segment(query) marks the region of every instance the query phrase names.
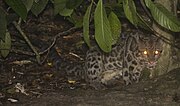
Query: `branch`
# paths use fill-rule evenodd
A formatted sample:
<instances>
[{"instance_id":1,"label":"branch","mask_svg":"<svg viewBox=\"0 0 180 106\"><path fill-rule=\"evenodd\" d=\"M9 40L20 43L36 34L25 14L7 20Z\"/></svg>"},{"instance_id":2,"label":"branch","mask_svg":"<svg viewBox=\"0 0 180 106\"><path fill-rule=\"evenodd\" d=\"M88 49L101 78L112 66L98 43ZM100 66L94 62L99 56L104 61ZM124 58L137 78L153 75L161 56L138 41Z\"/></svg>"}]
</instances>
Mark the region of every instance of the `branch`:
<instances>
[{"instance_id":1,"label":"branch","mask_svg":"<svg viewBox=\"0 0 180 106\"><path fill-rule=\"evenodd\" d=\"M55 36L53 39L52 43L51 44L48 48L43 51L38 53L31 43L27 37L21 29L19 25L20 24L18 24L15 22L12 23L14 24L16 28L20 33L26 41L33 51L34 53L29 52L15 49L11 49L11 52L15 52L15 53L27 55L31 56L35 56L36 54L36 58L39 64L45 63L44 62L46 59L49 53L51 48L55 45L57 38L61 36L67 35L72 32L76 30L78 28L74 27L73 27L69 29L66 31L59 33L56 35ZM40 61L40 55L42 55L47 52L46 56L45 57L41 63Z\"/></svg>"},{"instance_id":2,"label":"branch","mask_svg":"<svg viewBox=\"0 0 180 106\"><path fill-rule=\"evenodd\" d=\"M73 27L71 28L66 31L59 33L56 35L55 36L53 39L53 41L49 47L43 51L39 53L40 55L43 54L48 51L53 47L56 42L57 38L64 35L67 35L72 32L76 30L78 28L75 27Z\"/></svg>"},{"instance_id":3,"label":"branch","mask_svg":"<svg viewBox=\"0 0 180 106\"><path fill-rule=\"evenodd\" d=\"M142 6L142 7L147 15L150 19L153 19L151 14L147 8L144 2L144 0L140 0L140 2Z\"/></svg>"},{"instance_id":4,"label":"branch","mask_svg":"<svg viewBox=\"0 0 180 106\"><path fill-rule=\"evenodd\" d=\"M145 24L150 30L154 32L155 36L159 38L166 43L178 49L180 49L180 47L176 45L169 39L165 37L161 34L156 31L148 24L147 24L139 14L137 14L137 15L144 24L145 22Z\"/></svg>"},{"instance_id":5,"label":"branch","mask_svg":"<svg viewBox=\"0 0 180 106\"><path fill-rule=\"evenodd\" d=\"M16 29L18 30L25 40L30 47L32 49L36 56L36 58L39 64L40 64L40 56L36 49L34 47L31 43L27 36L25 34L22 30L19 24L15 21L13 21L13 23Z\"/></svg>"}]
</instances>

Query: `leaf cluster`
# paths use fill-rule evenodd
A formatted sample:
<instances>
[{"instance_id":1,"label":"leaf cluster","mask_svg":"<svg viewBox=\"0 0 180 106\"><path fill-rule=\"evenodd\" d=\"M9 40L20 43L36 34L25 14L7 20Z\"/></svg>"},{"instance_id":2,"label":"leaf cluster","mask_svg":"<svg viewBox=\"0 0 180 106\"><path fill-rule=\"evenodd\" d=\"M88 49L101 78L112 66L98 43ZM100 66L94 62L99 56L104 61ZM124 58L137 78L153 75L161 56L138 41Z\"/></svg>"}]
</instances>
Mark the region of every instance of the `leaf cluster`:
<instances>
[{"instance_id":1,"label":"leaf cluster","mask_svg":"<svg viewBox=\"0 0 180 106\"><path fill-rule=\"evenodd\" d=\"M95 39L102 50L106 52L110 52L112 47L118 40L120 36L121 30L121 22L119 19L122 15L128 19L130 23L131 23L136 27L142 27L147 29L151 27L147 21L141 15L137 10L137 6L134 0L104 0L107 2L103 2L103 0L89 0L85 1L81 0L4 0L7 5L25 22L29 12L33 14L38 17L38 16L45 8L49 4L53 4L54 10L54 15L60 15L65 17L77 27L83 27L83 32L84 40L90 48L91 46L89 35L89 31L90 23L94 23L95 33ZM152 21L156 21L158 24L167 29L174 32L180 32L180 21L173 14L160 4L155 3L150 0L142 0L143 4L145 5L141 5L149 11L152 18L148 18ZM6 11L2 8L0 8L0 46L1 56L6 57L9 53L11 46L11 38L7 26L8 23L7 20L8 11ZM84 14L83 18L79 17L78 16L75 11L76 9L85 5L84 2L88 2L88 6L87 4L84 9L83 7Z\"/></svg>"}]
</instances>

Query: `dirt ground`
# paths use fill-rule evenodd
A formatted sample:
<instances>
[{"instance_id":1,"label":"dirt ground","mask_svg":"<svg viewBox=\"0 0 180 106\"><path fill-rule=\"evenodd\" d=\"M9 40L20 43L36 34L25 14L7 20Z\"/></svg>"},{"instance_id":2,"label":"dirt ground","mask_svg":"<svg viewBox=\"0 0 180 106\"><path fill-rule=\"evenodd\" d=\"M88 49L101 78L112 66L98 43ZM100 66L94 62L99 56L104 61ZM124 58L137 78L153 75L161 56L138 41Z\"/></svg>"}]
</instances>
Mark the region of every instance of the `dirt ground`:
<instances>
[{"instance_id":1,"label":"dirt ground","mask_svg":"<svg viewBox=\"0 0 180 106\"><path fill-rule=\"evenodd\" d=\"M39 83L38 87L26 86L24 87L26 88L25 93L19 92L15 92L11 94L9 94L1 92L1 99L1 105L14 106L141 106L139 105L146 106L179 106L180 104L180 76L179 78L180 73L180 69L177 69L172 71L165 75L150 80L139 82L141 83L131 85L129 86L118 86L104 90L99 90L99 91L88 88L82 87L83 86L78 86L79 84L70 85L67 83L62 83L62 80L58 83L57 79L51 78L43 84L42 85ZM17 102L16 103L12 103L11 99L17 100ZM43 81L40 77L41 81ZM2 97L4 95L6 97Z\"/></svg>"},{"instance_id":2,"label":"dirt ground","mask_svg":"<svg viewBox=\"0 0 180 106\"><path fill-rule=\"evenodd\" d=\"M180 69L173 70L165 75L160 76L156 78L141 81L140 83L134 84L128 86L120 85L114 87L110 87L105 90L94 90L86 85L83 81L70 82L67 78L62 70L58 70L58 66L62 63L63 60L74 62L83 62L84 55L88 48L83 44L82 33L82 29L76 29L70 30L73 25L66 21L63 17L50 18L49 14L44 13L38 18L33 17L29 17L28 21L22 25L22 28L36 49L41 52L48 48L52 43L55 36L59 33L61 33L52 49L45 53L41 55L41 65L37 64L37 62L31 50L24 40L18 32L13 26L9 29L12 36L12 50L8 57L4 59L2 57L0 60L0 105L7 106L141 106L180 106Z\"/></svg>"}]
</instances>

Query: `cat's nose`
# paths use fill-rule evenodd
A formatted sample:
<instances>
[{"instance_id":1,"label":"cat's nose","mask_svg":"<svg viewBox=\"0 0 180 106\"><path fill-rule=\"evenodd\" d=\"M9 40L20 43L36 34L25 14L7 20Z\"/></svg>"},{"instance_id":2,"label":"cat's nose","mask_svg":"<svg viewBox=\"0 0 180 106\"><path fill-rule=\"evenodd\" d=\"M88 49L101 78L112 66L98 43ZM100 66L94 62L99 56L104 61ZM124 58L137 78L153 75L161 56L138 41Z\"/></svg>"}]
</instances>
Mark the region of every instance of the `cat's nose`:
<instances>
[{"instance_id":1,"label":"cat's nose","mask_svg":"<svg viewBox=\"0 0 180 106\"><path fill-rule=\"evenodd\" d=\"M150 61L147 63L151 66L155 66L156 64L156 62L154 61Z\"/></svg>"},{"instance_id":2,"label":"cat's nose","mask_svg":"<svg viewBox=\"0 0 180 106\"><path fill-rule=\"evenodd\" d=\"M150 64L154 64L154 61L149 61Z\"/></svg>"}]
</instances>

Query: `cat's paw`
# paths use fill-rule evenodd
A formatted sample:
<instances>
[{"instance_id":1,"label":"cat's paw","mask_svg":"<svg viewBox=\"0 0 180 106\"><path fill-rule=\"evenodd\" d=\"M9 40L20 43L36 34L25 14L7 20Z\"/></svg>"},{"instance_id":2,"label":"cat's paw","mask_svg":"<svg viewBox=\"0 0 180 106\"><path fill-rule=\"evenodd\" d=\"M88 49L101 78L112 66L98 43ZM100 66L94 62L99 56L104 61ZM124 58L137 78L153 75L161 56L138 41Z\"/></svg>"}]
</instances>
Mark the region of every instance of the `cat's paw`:
<instances>
[{"instance_id":1,"label":"cat's paw","mask_svg":"<svg viewBox=\"0 0 180 106\"><path fill-rule=\"evenodd\" d=\"M126 85L128 85L132 84L132 82L129 77L123 77L123 79Z\"/></svg>"}]
</instances>

